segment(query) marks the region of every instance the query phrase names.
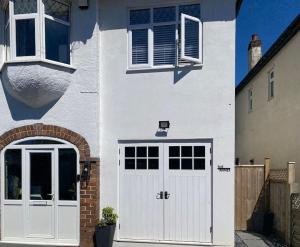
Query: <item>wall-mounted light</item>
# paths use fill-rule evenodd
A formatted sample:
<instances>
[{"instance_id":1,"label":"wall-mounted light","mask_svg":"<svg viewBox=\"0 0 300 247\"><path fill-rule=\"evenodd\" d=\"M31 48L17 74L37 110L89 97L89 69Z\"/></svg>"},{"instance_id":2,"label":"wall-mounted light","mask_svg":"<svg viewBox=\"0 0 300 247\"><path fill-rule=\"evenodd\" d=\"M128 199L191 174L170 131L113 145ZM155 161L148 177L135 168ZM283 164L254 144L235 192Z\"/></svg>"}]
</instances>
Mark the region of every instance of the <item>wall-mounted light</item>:
<instances>
[{"instance_id":1,"label":"wall-mounted light","mask_svg":"<svg viewBox=\"0 0 300 247\"><path fill-rule=\"evenodd\" d=\"M168 121L159 121L159 129L165 130L170 128L170 122Z\"/></svg>"},{"instance_id":2,"label":"wall-mounted light","mask_svg":"<svg viewBox=\"0 0 300 247\"><path fill-rule=\"evenodd\" d=\"M83 180L87 181L89 179L90 175L91 166L90 161L84 161L83 169L82 171L82 175L81 175L83 179Z\"/></svg>"},{"instance_id":3,"label":"wall-mounted light","mask_svg":"<svg viewBox=\"0 0 300 247\"><path fill-rule=\"evenodd\" d=\"M78 0L78 4L79 8L83 9L87 9L89 5L88 2L88 0Z\"/></svg>"}]
</instances>

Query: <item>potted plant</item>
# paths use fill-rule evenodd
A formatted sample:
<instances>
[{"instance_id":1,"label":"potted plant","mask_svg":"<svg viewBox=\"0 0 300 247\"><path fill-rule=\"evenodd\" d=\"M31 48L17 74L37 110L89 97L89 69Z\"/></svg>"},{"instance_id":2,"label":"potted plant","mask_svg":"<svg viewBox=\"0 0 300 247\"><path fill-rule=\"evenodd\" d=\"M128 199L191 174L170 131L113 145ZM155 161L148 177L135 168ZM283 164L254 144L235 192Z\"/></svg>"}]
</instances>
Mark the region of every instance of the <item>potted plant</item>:
<instances>
[{"instance_id":1,"label":"potted plant","mask_svg":"<svg viewBox=\"0 0 300 247\"><path fill-rule=\"evenodd\" d=\"M97 226L96 227L95 234L96 246L99 247L112 247L116 224L118 217L118 215L113 211L115 210L111 207L104 207L102 211L102 217Z\"/></svg>"}]
</instances>

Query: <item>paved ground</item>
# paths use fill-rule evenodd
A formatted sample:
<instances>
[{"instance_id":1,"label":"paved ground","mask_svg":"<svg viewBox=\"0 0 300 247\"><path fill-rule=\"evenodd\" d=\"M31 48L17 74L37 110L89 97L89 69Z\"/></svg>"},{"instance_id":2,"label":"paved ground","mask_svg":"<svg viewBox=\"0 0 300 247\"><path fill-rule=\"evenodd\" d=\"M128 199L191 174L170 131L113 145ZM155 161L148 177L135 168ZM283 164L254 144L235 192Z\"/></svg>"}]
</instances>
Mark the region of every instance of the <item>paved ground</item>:
<instances>
[{"instance_id":1,"label":"paved ground","mask_svg":"<svg viewBox=\"0 0 300 247\"><path fill-rule=\"evenodd\" d=\"M235 247L273 247L273 246L270 242L265 240L264 237L258 234L254 233L245 232L237 231L235 237Z\"/></svg>"}]
</instances>

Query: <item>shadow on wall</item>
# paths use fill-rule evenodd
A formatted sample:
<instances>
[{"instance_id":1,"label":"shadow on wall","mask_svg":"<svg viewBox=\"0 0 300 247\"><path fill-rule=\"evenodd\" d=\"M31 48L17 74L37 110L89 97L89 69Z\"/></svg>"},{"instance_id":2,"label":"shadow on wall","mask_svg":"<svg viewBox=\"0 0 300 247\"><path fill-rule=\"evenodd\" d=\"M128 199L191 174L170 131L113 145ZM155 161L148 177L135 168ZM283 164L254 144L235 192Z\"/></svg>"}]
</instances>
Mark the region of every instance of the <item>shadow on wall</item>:
<instances>
[{"instance_id":1,"label":"shadow on wall","mask_svg":"<svg viewBox=\"0 0 300 247\"><path fill-rule=\"evenodd\" d=\"M27 106L13 97L8 93L4 87L3 88L4 92L7 100L8 106L10 110L12 118L16 121L27 120L38 120L42 118L58 101L59 99L44 106L40 108L32 108L28 106Z\"/></svg>"}]
</instances>

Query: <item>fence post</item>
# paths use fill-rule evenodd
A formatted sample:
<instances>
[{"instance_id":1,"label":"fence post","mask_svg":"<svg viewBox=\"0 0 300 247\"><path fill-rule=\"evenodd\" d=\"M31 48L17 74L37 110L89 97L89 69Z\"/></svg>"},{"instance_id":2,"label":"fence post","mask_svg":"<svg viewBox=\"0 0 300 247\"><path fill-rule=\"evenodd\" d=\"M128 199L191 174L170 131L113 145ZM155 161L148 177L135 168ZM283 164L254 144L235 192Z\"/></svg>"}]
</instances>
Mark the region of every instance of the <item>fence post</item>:
<instances>
[{"instance_id":1,"label":"fence post","mask_svg":"<svg viewBox=\"0 0 300 247\"><path fill-rule=\"evenodd\" d=\"M266 212L269 211L270 207L269 203L270 199L270 192L269 194L270 188L269 180L270 170L270 163L271 159L269 158L265 158L264 163L264 209Z\"/></svg>"},{"instance_id":2,"label":"fence post","mask_svg":"<svg viewBox=\"0 0 300 247\"><path fill-rule=\"evenodd\" d=\"M287 165L287 176L286 201L286 242L289 247L291 243L291 196L293 183L295 183L295 162L288 162Z\"/></svg>"}]
</instances>

